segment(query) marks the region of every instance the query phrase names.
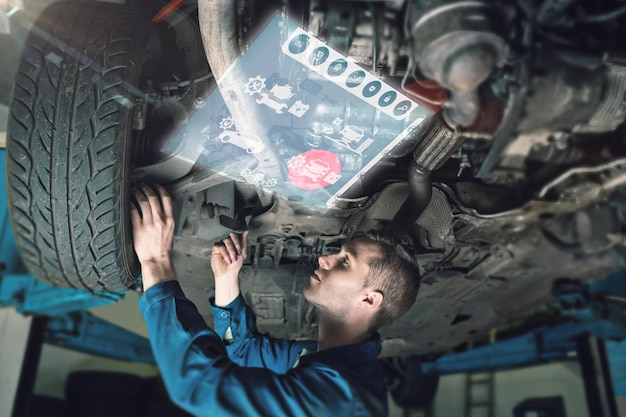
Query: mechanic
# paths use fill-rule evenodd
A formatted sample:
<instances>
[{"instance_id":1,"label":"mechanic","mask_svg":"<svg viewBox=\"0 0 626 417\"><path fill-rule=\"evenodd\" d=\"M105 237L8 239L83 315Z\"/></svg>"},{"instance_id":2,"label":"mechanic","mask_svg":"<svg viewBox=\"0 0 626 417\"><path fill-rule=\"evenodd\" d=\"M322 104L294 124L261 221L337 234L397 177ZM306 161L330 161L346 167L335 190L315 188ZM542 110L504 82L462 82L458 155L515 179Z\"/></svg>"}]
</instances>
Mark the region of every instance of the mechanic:
<instances>
[{"instance_id":1,"label":"mechanic","mask_svg":"<svg viewBox=\"0 0 626 417\"><path fill-rule=\"evenodd\" d=\"M130 206L135 251L141 264L144 293L138 302L146 321L155 358L171 397L179 406L197 416L387 416L387 395L383 374L376 359L381 349L380 337L376 331L408 310L416 298L419 282L417 265L406 249L388 238L372 234L357 238L342 247L339 253L319 257L319 266L311 276L303 296L319 309L319 337L317 342L292 341L272 338L257 333L254 314L245 304L239 289L238 275L247 254L247 231L240 235L234 233L212 247L211 265L215 276L215 297L211 300L215 324L215 332L208 327L194 305L185 297L177 280L170 256L173 241L174 223L171 198L163 187L142 186L132 192L136 202Z\"/></svg>"}]
</instances>

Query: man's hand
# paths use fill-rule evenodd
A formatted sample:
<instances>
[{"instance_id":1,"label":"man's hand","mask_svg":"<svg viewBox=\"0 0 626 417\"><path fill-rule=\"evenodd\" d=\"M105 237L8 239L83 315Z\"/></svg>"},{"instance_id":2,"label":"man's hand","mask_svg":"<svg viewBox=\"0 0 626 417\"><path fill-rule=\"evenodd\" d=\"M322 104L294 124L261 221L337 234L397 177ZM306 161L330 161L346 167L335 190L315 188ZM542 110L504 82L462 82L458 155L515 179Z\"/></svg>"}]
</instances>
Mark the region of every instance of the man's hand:
<instances>
[{"instance_id":1,"label":"man's hand","mask_svg":"<svg viewBox=\"0 0 626 417\"><path fill-rule=\"evenodd\" d=\"M142 268L142 278L144 291L158 283L177 279L171 261L171 252L175 224L171 198L165 189L157 184L156 188L158 195L149 187L144 185L132 192L137 204L131 204L130 214L132 224L134 247Z\"/></svg>"},{"instance_id":2,"label":"man's hand","mask_svg":"<svg viewBox=\"0 0 626 417\"><path fill-rule=\"evenodd\" d=\"M225 306L229 304L240 294L238 280L239 273L247 256L247 244L248 230L242 234L230 233L229 237L225 238L220 242L214 244L212 248L211 265L215 279L215 306Z\"/></svg>"}]
</instances>

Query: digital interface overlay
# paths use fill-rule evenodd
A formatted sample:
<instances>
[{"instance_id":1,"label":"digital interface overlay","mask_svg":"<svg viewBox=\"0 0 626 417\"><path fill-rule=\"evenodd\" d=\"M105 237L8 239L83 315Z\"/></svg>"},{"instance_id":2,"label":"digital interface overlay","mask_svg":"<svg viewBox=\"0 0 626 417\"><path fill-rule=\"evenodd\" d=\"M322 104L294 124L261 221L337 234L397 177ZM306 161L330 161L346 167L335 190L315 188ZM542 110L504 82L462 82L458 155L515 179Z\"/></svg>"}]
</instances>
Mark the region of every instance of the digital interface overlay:
<instances>
[{"instance_id":1,"label":"digital interface overlay","mask_svg":"<svg viewBox=\"0 0 626 417\"><path fill-rule=\"evenodd\" d=\"M338 199L360 178L429 116L430 112L416 103L403 93L367 71L355 62L304 31L281 14L276 14L245 52L229 69L188 122L162 150L240 181L244 181L321 211L334 207Z\"/></svg>"}]
</instances>

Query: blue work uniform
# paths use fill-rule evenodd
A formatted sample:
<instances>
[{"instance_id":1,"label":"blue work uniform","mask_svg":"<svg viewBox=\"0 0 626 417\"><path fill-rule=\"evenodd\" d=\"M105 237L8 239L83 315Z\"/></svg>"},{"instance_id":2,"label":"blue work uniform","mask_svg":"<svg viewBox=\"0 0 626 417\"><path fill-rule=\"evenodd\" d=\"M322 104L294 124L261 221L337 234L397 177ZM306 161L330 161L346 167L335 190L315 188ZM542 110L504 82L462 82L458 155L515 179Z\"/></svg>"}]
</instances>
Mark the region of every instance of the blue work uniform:
<instances>
[{"instance_id":1,"label":"blue work uniform","mask_svg":"<svg viewBox=\"0 0 626 417\"><path fill-rule=\"evenodd\" d=\"M139 306L146 321L155 358L172 400L184 409L197 416L242 416L297 417L301 416L332 417L387 416L387 396L382 371L376 359L382 348L378 334L367 342L315 352L317 343L270 338L257 332L253 313L245 304L241 295L225 308L213 307L216 333L208 327L192 302L186 299L177 281L169 281L152 286L140 297ZM224 342L221 338L227 331L233 335Z\"/></svg>"}]
</instances>

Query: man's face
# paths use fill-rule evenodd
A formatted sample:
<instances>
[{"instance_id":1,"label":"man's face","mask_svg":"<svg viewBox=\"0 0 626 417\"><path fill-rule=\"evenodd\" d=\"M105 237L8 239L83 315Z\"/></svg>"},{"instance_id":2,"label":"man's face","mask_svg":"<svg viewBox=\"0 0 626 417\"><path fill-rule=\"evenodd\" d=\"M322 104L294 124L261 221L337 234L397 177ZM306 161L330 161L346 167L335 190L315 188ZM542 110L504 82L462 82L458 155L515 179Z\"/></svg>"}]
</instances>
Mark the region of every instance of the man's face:
<instances>
[{"instance_id":1,"label":"man's face","mask_svg":"<svg viewBox=\"0 0 626 417\"><path fill-rule=\"evenodd\" d=\"M344 315L361 300L360 296L364 287L365 280L370 270L368 260L381 254L377 243L367 238L363 237L354 240L342 247L340 253L321 256L318 260L319 266L310 277L310 283L304 288L304 295L307 300L321 309L329 312L338 317Z\"/></svg>"}]
</instances>

